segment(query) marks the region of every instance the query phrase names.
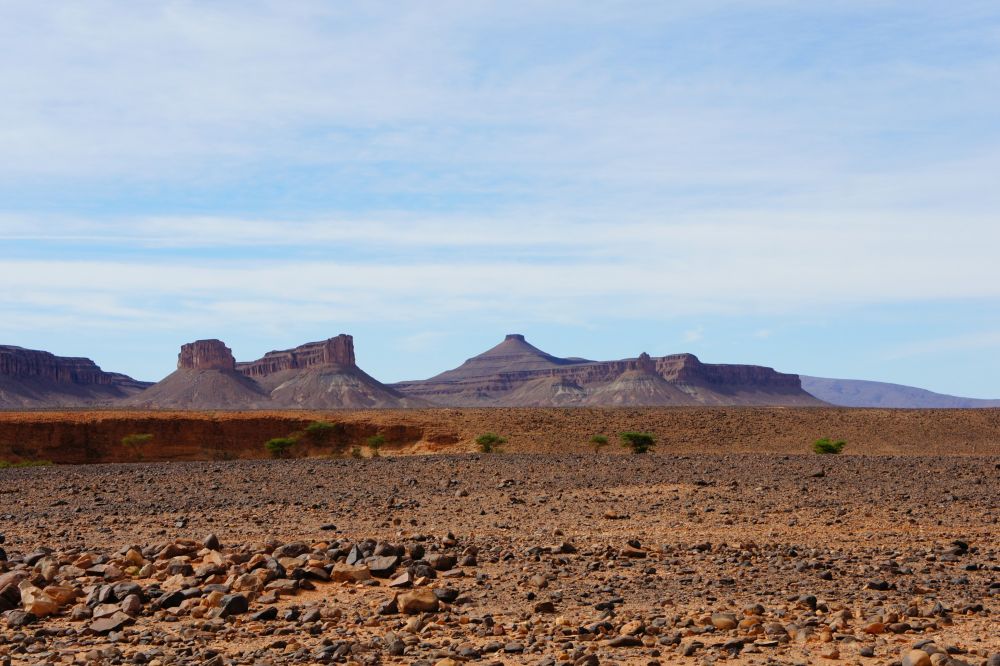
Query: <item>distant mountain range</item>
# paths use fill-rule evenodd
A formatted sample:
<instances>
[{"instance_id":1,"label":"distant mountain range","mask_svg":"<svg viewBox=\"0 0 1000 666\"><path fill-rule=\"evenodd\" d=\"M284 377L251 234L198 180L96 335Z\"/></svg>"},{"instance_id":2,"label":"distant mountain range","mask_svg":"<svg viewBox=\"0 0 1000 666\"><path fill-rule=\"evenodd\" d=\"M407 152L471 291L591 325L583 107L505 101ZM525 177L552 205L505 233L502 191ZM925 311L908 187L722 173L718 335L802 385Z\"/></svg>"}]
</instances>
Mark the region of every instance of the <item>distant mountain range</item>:
<instances>
[{"instance_id":1,"label":"distant mountain range","mask_svg":"<svg viewBox=\"0 0 1000 666\"><path fill-rule=\"evenodd\" d=\"M911 387L869 381L819 378L782 373L762 366L706 364L690 353L653 358L645 353L633 358L609 361L557 357L532 346L521 334L510 334L496 346L435 377L385 385L364 372L356 365L353 337L342 334L330 339L270 353L255 361L237 362L228 347L220 340L201 340L181 346L176 371L154 384L103 371L89 359L58 357L47 352L0 345L0 409L47 409L97 407L145 409L215 410L449 407L770 405L777 406L818 406L826 404L850 407L943 408L1000 407L1000 400L979 400L943 395Z\"/></svg>"},{"instance_id":2,"label":"distant mountain range","mask_svg":"<svg viewBox=\"0 0 1000 666\"><path fill-rule=\"evenodd\" d=\"M1000 400L991 400L957 397L908 386L872 381L822 378L800 375L803 389L825 402L839 406L854 407L917 408L983 408L1000 407Z\"/></svg>"},{"instance_id":3,"label":"distant mountain range","mask_svg":"<svg viewBox=\"0 0 1000 666\"><path fill-rule=\"evenodd\" d=\"M399 392L445 406L616 406L749 405L820 405L820 401L802 390L798 377L758 366L702 364L694 355L684 354L654 358L644 353L635 358L613 361L593 361L584 359L555 357L529 344L521 334L511 334L495 347L468 360L459 367L426 380L403 382L393 385Z\"/></svg>"}]
</instances>

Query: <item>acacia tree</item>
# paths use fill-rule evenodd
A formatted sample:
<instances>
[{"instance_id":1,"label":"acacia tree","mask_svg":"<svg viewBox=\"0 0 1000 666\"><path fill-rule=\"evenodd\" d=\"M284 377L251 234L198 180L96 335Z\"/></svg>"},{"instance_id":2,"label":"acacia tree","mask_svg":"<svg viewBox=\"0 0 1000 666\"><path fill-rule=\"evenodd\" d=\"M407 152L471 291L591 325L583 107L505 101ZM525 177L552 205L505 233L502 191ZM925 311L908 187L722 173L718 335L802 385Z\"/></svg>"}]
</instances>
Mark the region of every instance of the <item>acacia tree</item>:
<instances>
[{"instance_id":1,"label":"acacia tree","mask_svg":"<svg viewBox=\"0 0 1000 666\"><path fill-rule=\"evenodd\" d=\"M379 457L379 450L385 443L385 438L381 435L375 435L370 437L365 441L372 453L372 457Z\"/></svg>"},{"instance_id":2,"label":"acacia tree","mask_svg":"<svg viewBox=\"0 0 1000 666\"><path fill-rule=\"evenodd\" d=\"M609 439L604 435L595 435L590 438L589 443L593 448L595 453L598 453L605 447L609 444Z\"/></svg>"},{"instance_id":3,"label":"acacia tree","mask_svg":"<svg viewBox=\"0 0 1000 666\"><path fill-rule=\"evenodd\" d=\"M655 447L655 438L652 434L636 432L625 432L620 435L623 446L630 448L633 454L645 454Z\"/></svg>"},{"instance_id":4,"label":"acacia tree","mask_svg":"<svg viewBox=\"0 0 1000 666\"><path fill-rule=\"evenodd\" d=\"M476 443L480 451L484 453L500 453L502 446L506 443L506 439L492 432L488 432L481 435L476 438Z\"/></svg>"}]
</instances>

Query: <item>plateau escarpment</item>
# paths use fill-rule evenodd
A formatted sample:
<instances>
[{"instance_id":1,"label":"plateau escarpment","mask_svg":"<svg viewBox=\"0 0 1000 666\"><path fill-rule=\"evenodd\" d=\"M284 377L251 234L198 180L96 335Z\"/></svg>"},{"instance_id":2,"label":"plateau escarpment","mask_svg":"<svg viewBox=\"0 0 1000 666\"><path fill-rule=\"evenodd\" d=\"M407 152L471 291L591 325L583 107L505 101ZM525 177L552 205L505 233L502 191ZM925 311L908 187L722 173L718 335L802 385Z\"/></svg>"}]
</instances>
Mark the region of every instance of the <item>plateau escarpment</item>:
<instances>
[{"instance_id":1,"label":"plateau escarpment","mask_svg":"<svg viewBox=\"0 0 1000 666\"><path fill-rule=\"evenodd\" d=\"M529 344L521 334L510 334L497 346L451 370L427 380L404 382L394 385L401 393L449 406L645 405L650 406L691 405L818 405L822 402L803 391L798 376L759 366L705 364L692 354L679 354L655 358L644 353L635 358L612 361L592 361L583 359L555 357Z\"/></svg>"},{"instance_id":2,"label":"plateau escarpment","mask_svg":"<svg viewBox=\"0 0 1000 666\"><path fill-rule=\"evenodd\" d=\"M4 345L0 347L0 408L36 408L94 406L125 398L145 388L148 384L119 373L105 372L90 359L75 357L62 357L43 351L26 349L21 347Z\"/></svg>"},{"instance_id":3,"label":"plateau escarpment","mask_svg":"<svg viewBox=\"0 0 1000 666\"><path fill-rule=\"evenodd\" d=\"M179 354L177 370L162 381L126 402L127 406L154 409L207 409L230 410L263 409L321 409L403 407L424 405L422 400L408 398L385 386L362 371L356 364L352 336L342 334L324 341L308 343L290 350L270 352L260 359L250 362L236 362L231 350L220 340L202 340L183 345Z\"/></svg>"},{"instance_id":4,"label":"plateau escarpment","mask_svg":"<svg viewBox=\"0 0 1000 666\"><path fill-rule=\"evenodd\" d=\"M257 361L237 363L237 370L257 382L269 392L272 405L277 408L314 409L411 407L428 405L423 400L406 396L374 379L356 365L353 336L342 334L324 341L310 343L288 350L270 352Z\"/></svg>"}]
</instances>

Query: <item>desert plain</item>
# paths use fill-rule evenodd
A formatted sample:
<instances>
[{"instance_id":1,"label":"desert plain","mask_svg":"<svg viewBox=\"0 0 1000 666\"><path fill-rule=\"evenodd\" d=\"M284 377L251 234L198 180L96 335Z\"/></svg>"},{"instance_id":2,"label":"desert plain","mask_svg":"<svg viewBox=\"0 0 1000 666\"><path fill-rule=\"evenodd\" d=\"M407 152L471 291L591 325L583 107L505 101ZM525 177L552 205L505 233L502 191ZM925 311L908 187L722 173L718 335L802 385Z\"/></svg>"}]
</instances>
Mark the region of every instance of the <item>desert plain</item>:
<instances>
[{"instance_id":1,"label":"desert plain","mask_svg":"<svg viewBox=\"0 0 1000 666\"><path fill-rule=\"evenodd\" d=\"M0 564L0 663L23 664L609 664L998 664L1000 648L1000 413L993 410L860 410L825 408L610 408L606 409L467 409L314 413L44 412L0 414L0 456L11 461L50 459L61 465L0 470L3 560ZM647 455L629 455L615 440L624 429L654 433L659 445ZM268 459L264 441L297 432L301 440L286 459ZM808 444L822 435L849 441L842 455L815 456ZM472 440L482 432L496 432L508 439L503 453L478 453ZM329 441L312 441L303 434L315 422L338 424ZM375 434L386 439L378 457L359 445ZM612 444L597 452L586 443L593 434L606 434ZM125 447L128 434L152 434L148 441Z\"/></svg>"}]
</instances>

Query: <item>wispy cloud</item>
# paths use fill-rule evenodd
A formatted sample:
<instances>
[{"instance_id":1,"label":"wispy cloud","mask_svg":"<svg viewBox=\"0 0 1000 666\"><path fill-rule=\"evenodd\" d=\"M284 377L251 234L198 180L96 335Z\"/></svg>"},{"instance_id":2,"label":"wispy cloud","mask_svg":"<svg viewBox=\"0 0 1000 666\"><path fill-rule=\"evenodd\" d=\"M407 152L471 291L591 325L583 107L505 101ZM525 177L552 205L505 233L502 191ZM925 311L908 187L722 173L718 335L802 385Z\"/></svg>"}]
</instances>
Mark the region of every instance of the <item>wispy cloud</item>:
<instances>
[{"instance_id":1,"label":"wispy cloud","mask_svg":"<svg viewBox=\"0 0 1000 666\"><path fill-rule=\"evenodd\" d=\"M1000 348L1000 331L986 331L912 342L898 346L884 356L889 360L897 360L936 354L951 354L957 352L962 352Z\"/></svg>"},{"instance_id":2,"label":"wispy cloud","mask_svg":"<svg viewBox=\"0 0 1000 666\"><path fill-rule=\"evenodd\" d=\"M616 320L666 322L680 318L709 322L714 346L725 330L772 329L762 318L825 315L843 321L859 308L966 301L1000 303L999 230L995 211L1000 210L1000 91L982 83L1000 79L999 12L995 2L934 3L749 1L441 2L295 3L273 0L149 3L97 0L85 3L8 2L3 4L0 133L0 334L29 338L32 331L100 331L107 323L136 332L210 330L219 335L241 327L310 330L325 321L399 324L384 345L416 349L448 320L457 335L482 322L539 322L574 330ZM669 328L671 340L697 329L688 321Z\"/></svg>"}]
</instances>

